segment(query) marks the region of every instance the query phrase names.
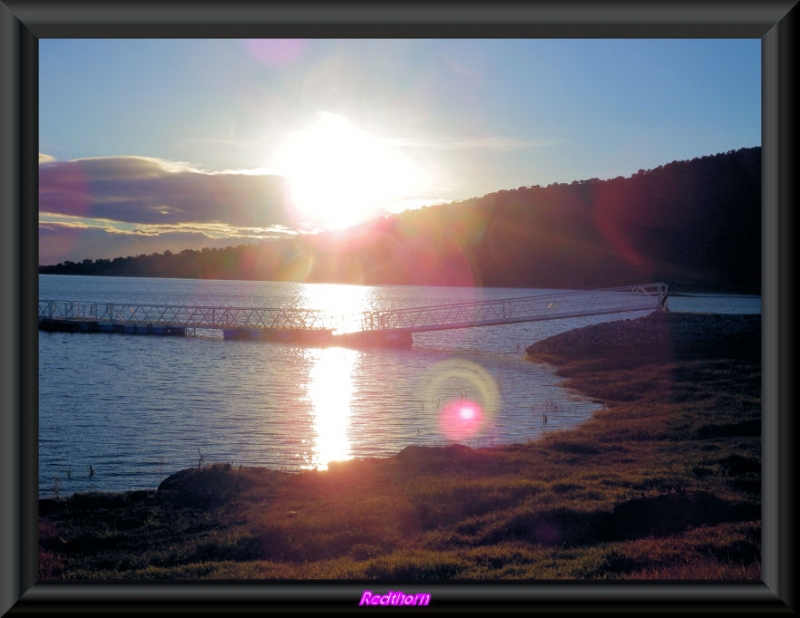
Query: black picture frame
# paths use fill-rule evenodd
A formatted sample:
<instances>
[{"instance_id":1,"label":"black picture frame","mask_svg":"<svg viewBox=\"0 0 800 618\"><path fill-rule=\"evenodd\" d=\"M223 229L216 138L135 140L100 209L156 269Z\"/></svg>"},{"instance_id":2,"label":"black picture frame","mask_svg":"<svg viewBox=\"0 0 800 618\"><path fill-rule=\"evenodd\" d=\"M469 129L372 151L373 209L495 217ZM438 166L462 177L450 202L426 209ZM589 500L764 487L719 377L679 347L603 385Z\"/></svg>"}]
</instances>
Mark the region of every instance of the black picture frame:
<instances>
[{"instance_id":1,"label":"black picture frame","mask_svg":"<svg viewBox=\"0 0 800 618\"><path fill-rule=\"evenodd\" d=\"M794 421L793 242L796 175L795 96L798 9L795 1L598 2L562 1L452 6L432 4L358 4L219 2L64 0L0 0L0 265L5 296L0 305L0 323L3 327L0 449L0 615L80 613L256 613L309 610L321 613L365 610L356 606L365 588L402 587L402 583L329 582L130 584L107 585L82 582L37 583L37 373L37 330L33 309L37 302L38 39L43 38L367 37L722 38L760 38L762 42L763 255L762 259L763 387L762 582L593 582L409 583L405 589L432 593L433 603L426 611L559 613L672 612L793 613L795 606L793 587L795 562L793 456Z\"/></svg>"}]
</instances>

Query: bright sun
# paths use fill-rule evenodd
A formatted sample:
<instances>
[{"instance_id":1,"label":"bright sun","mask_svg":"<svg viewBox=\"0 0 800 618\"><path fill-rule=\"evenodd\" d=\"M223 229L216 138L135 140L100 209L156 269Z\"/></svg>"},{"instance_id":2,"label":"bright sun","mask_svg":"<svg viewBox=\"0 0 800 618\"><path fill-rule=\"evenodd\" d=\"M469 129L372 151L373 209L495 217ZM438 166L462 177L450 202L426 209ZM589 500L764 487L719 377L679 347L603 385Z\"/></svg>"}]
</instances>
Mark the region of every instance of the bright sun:
<instances>
[{"instance_id":1,"label":"bright sun","mask_svg":"<svg viewBox=\"0 0 800 618\"><path fill-rule=\"evenodd\" d=\"M277 170L287 178L299 223L331 229L346 227L373 217L383 211L397 208L400 203L420 189L423 175L408 157L389 142L360 128L338 115L323 112L313 124L302 130L288 135L276 151L274 163Z\"/></svg>"}]
</instances>

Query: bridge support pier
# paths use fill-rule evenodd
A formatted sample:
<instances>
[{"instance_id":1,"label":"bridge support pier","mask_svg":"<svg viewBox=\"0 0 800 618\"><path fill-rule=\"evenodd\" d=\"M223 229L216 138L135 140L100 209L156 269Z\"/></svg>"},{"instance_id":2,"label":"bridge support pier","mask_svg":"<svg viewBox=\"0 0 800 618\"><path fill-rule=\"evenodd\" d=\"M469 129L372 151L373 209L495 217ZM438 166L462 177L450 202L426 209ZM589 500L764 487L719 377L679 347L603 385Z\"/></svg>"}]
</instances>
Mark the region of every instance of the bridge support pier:
<instances>
[{"instance_id":1,"label":"bridge support pier","mask_svg":"<svg viewBox=\"0 0 800 618\"><path fill-rule=\"evenodd\" d=\"M334 345L341 345L345 347L352 347L356 348L367 347L382 347L404 349L408 349L412 347L413 343L412 333L408 331L367 331L365 332L358 332L341 334L334 337Z\"/></svg>"},{"instance_id":2,"label":"bridge support pier","mask_svg":"<svg viewBox=\"0 0 800 618\"><path fill-rule=\"evenodd\" d=\"M47 319L39 319L39 329L44 331L53 332L111 333L170 336L185 336L187 331L186 327L178 326L159 326L148 324L137 324L118 322L101 322L93 320Z\"/></svg>"},{"instance_id":3,"label":"bridge support pier","mask_svg":"<svg viewBox=\"0 0 800 618\"><path fill-rule=\"evenodd\" d=\"M317 346L323 346L330 345L332 341L331 329L271 329L227 328L222 331L225 340L239 340L260 341Z\"/></svg>"}]
</instances>

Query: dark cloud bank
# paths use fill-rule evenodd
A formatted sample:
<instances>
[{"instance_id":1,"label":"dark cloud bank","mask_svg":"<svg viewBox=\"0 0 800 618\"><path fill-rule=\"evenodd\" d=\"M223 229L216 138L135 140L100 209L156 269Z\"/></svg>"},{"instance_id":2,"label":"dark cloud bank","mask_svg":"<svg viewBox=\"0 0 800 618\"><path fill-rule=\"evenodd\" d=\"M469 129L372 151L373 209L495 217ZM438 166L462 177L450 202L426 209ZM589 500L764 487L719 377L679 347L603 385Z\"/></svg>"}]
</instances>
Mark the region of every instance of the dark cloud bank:
<instances>
[{"instance_id":1,"label":"dark cloud bank","mask_svg":"<svg viewBox=\"0 0 800 618\"><path fill-rule=\"evenodd\" d=\"M156 251L185 247L224 246L274 235L282 229L297 225L289 210L285 181L281 176L235 172L208 172L183 164L142 157L106 157L61 162L55 161L44 162L39 168L40 263L89 258L108 258L126 254L126 247Z\"/></svg>"}]
</instances>

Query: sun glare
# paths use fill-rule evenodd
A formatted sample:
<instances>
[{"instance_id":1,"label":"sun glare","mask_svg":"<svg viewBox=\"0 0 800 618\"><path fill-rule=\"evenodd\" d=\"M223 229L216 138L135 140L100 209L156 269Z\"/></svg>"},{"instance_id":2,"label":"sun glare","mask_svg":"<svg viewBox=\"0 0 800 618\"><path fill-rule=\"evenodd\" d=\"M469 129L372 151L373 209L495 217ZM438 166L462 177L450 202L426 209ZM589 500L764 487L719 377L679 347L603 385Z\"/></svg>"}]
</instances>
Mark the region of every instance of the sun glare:
<instances>
[{"instance_id":1,"label":"sun glare","mask_svg":"<svg viewBox=\"0 0 800 618\"><path fill-rule=\"evenodd\" d=\"M399 202L414 195L422 187L423 175L409 158L387 140L362 129L340 116L323 112L313 124L300 131L292 133L282 142L275 153L273 167L287 178L298 223L330 229L347 227L368 219L392 208Z\"/></svg>"},{"instance_id":2,"label":"sun glare","mask_svg":"<svg viewBox=\"0 0 800 618\"><path fill-rule=\"evenodd\" d=\"M303 293L305 306L317 310L323 311L328 317L328 324L337 333L359 331L361 327L361 317L364 312L374 308L372 296L374 292L371 288L362 286L337 284L314 284L304 286Z\"/></svg>"}]
</instances>

